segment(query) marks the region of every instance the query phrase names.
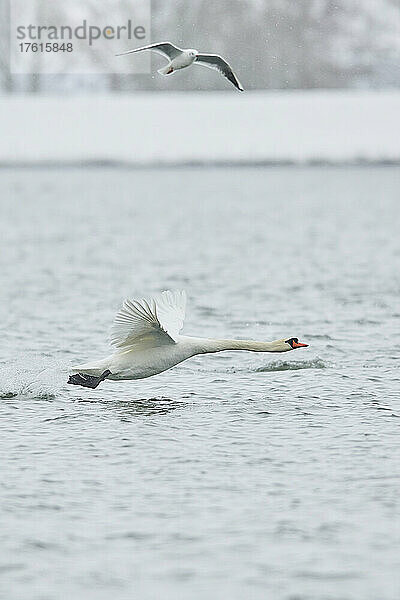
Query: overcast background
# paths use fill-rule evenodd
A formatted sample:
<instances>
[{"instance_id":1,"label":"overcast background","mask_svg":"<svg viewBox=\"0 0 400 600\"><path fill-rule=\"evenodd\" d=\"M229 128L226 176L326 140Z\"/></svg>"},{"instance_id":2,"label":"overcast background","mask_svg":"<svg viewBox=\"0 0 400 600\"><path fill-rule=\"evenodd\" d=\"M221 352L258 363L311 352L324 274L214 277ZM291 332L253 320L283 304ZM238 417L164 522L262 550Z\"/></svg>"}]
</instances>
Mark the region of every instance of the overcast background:
<instances>
[{"instance_id":1,"label":"overcast background","mask_svg":"<svg viewBox=\"0 0 400 600\"><path fill-rule=\"evenodd\" d=\"M246 88L253 89L355 88L360 89L395 88L400 86L400 0L271 0L176 0L170 3L160 0L152 0L152 40L170 40L185 47L197 47L203 51L220 52L226 56L240 73L246 68ZM174 89L226 89L226 82L217 77L211 77L202 69L194 69L189 77L161 78L156 75L52 76L10 75L8 64L9 0L0 0L0 88L3 93L27 92L31 93L44 92L75 93L88 90L115 91ZM96 1L86 0L88 16L96 14ZM129 16L130 0L120 0L119 7ZM68 23L68 2L59 6ZM156 56L156 66L163 60Z\"/></svg>"}]
</instances>

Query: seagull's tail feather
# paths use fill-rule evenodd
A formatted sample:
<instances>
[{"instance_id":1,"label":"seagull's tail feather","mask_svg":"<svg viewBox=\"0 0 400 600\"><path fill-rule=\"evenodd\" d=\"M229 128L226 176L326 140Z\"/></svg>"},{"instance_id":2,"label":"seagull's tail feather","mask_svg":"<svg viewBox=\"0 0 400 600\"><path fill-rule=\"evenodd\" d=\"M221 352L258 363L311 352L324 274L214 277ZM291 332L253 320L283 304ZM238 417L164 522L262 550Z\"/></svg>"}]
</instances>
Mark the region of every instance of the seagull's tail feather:
<instances>
[{"instance_id":1,"label":"seagull's tail feather","mask_svg":"<svg viewBox=\"0 0 400 600\"><path fill-rule=\"evenodd\" d=\"M172 68L171 64L169 64L164 67L158 70L158 73L165 76L170 74L174 72L173 68Z\"/></svg>"}]
</instances>

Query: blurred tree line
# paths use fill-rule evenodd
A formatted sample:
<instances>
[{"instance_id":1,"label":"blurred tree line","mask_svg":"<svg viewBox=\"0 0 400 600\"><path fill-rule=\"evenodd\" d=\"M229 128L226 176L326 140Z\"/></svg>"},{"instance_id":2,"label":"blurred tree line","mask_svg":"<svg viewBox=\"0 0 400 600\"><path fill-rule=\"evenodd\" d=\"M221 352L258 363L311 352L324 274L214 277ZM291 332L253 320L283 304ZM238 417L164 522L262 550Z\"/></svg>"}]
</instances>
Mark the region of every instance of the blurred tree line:
<instances>
[{"instance_id":1,"label":"blurred tree line","mask_svg":"<svg viewBox=\"0 0 400 600\"><path fill-rule=\"evenodd\" d=\"M152 41L170 40L179 45L222 54L229 60L247 89L318 88L372 88L400 86L400 0L175 0L171 2L152 0ZM120 75L116 74L89 76L10 75L8 67L9 0L0 0L0 85L3 92L24 91L28 92L49 91L108 90L115 91L172 89L176 90L197 89L226 89L225 81L207 69L194 68L164 79L155 73L151 75ZM118 4L129 14L129 0L119 0ZM162 58L154 56L154 70L164 63ZM67 3L63 9L67 15L68 7Z\"/></svg>"}]
</instances>

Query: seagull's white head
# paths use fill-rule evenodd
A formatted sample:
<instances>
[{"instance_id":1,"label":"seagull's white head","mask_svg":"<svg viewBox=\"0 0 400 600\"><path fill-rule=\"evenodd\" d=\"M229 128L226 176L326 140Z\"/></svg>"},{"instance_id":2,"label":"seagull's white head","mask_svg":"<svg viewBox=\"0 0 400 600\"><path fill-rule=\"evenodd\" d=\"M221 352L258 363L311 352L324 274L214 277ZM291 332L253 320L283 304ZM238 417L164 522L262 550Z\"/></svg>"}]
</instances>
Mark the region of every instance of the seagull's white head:
<instances>
[{"instance_id":1,"label":"seagull's white head","mask_svg":"<svg viewBox=\"0 0 400 600\"><path fill-rule=\"evenodd\" d=\"M198 51L195 49L189 49L186 51L191 58L195 58L198 54Z\"/></svg>"}]
</instances>

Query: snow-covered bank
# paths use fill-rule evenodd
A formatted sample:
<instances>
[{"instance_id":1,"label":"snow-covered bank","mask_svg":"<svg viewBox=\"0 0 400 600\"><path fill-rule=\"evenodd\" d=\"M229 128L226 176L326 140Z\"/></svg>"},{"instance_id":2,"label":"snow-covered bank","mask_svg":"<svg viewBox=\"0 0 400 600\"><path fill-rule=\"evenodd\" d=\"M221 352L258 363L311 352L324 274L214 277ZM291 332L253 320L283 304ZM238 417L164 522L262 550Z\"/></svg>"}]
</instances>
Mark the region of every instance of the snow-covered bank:
<instances>
[{"instance_id":1,"label":"snow-covered bank","mask_svg":"<svg viewBox=\"0 0 400 600\"><path fill-rule=\"evenodd\" d=\"M400 161L400 91L370 92L352 91L258 92L238 94L231 90L227 93L139 93L127 95L68 97L17 96L0 98L0 164L7 164L108 161L136 164L168 163L253 162L299 162L318 161L339 162L370 161Z\"/></svg>"}]
</instances>

